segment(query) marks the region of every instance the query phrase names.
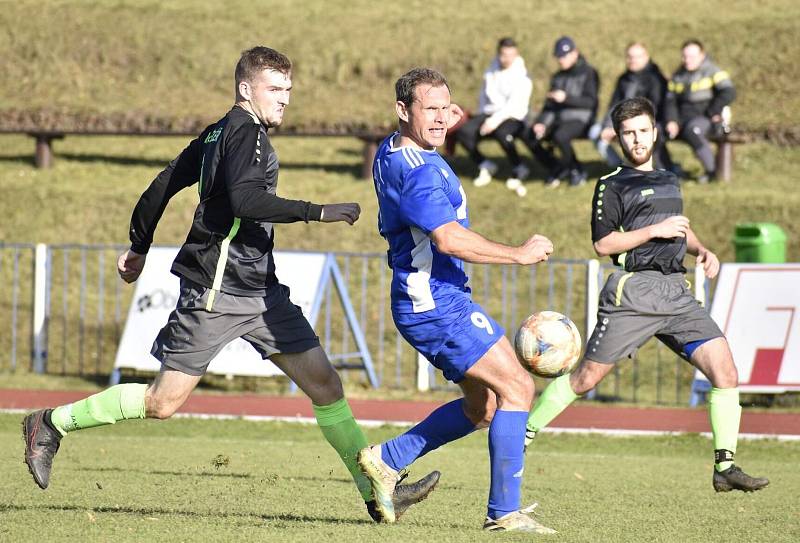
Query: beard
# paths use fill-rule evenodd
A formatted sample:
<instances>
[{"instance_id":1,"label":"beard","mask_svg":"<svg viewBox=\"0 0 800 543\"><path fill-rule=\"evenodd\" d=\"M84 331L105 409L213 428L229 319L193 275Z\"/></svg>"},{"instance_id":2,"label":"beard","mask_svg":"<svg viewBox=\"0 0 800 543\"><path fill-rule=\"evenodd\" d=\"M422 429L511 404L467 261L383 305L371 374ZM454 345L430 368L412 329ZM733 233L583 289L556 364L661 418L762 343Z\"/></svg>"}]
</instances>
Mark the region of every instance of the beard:
<instances>
[{"instance_id":1,"label":"beard","mask_svg":"<svg viewBox=\"0 0 800 543\"><path fill-rule=\"evenodd\" d=\"M635 155L624 145L620 145L622 151L624 156L630 164L636 167L646 163L650 160L654 151L655 145L651 145L648 149L645 155Z\"/></svg>"}]
</instances>

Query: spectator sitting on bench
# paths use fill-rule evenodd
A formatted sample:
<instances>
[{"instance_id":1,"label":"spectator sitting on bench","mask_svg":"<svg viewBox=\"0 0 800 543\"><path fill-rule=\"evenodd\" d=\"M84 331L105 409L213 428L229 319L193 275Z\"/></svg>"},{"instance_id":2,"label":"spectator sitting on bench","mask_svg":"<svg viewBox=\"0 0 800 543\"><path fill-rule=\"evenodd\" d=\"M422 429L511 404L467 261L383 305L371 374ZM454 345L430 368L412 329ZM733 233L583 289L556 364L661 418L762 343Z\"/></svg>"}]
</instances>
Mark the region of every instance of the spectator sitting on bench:
<instances>
[{"instance_id":1,"label":"spectator sitting on bench","mask_svg":"<svg viewBox=\"0 0 800 543\"><path fill-rule=\"evenodd\" d=\"M597 109L599 80L597 72L584 58L571 38L564 36L556 41L553 53L560 67L559 71L552 76L549 89L542 111L535 120L531 130L527 130L523 139L534 155L550 172L546 182L547 187L557 187L563 179L569 178L570 185L575 186L585 183L587 175L578 161L571 144L572 139L586 136L589 128L594 121ZM557 159L552 150L553 145L558 148L561 156Z\"/></svg>"},{"instance_id":2,"label":"spectator sitting on bench","mask_svg":"<svg viewBox=\"0 0 800 543\"><path fill-rule=\"evenodd\" d=\"M479 166L479 174L474 180L474 185L479 187L489 184L498 167L495 163L487 159L478 149L478 143L482 138L491 137L499 143L512 165L512 177L508 179L507 186L512 190L518 189L529 173L528 168L523 164L513 141L524 129L524 119L529 110L529 103L532 90L532 82L527 73L524 60L520 55L515 40L507 37L498 41L497 54L484 74L477 115L469 119L456 133L456 139L465 147L470 157Z\"/></svg>"},{"instance_id":3,"label":"spectator sitting on bench","mask_svg":"<svg viewBox=\"0 0 800 543\"><path fill-rule=\"evenodd\" d=\"M589 137L594 143L602 158L612 167L620 166L623 162L610 144L616 136L611 121L611 111L616 104L626 99L637 97L645 97L653 104L656 114L656 125L660 136L656 139L653 157L656 169L670 169L672 165L665 143L667 137L662 137L664 122L664 103L667 87L667 81L658 66L651 61L647 48L640 42L633 42L626 47L625 54L626 71L619 76L609 104L608 111L602 121L593 125L589 132Z\"/></svg>"},{"instance_id":4,"label":"spectator sitting on bench","mask_svg":"<svg viewBox=\"0 0 800 543\"><path fill-rule=\"evenodd\" d=\"M714 155L708 139L709 134L721 127L723 108L731 103L735 97L735 89L728 73L715 65L706 54L702 43L694 38L685 42L682 47L682 65L673 75L668 84L665 115L667 123L666 129L670 139L682 139L690 145L705 171L697 180L701 183L706 183L716 177Z\"/></svg>"}]
</instances>

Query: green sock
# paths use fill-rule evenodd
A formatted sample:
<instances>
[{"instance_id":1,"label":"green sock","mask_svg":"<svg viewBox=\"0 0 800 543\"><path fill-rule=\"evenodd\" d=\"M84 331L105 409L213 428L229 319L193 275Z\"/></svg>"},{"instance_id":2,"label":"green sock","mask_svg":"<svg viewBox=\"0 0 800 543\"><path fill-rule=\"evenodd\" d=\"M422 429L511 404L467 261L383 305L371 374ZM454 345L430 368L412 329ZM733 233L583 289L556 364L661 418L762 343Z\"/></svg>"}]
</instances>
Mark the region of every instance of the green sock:
<instances>
[{"instance_id":1,"label":"green sock","mask_svg":"<svg viewBox=\"0 0 800 543\"><path fill-rule=\"evenodd\" d=\"M712 387L708 397L709 411L710 420L713 436L714 450L724 449L736 453L741 412L739 402L739 388L732 388L720 389ZM733 461L725 461L714 465L717 471L723 471L733 465Z\"/></svg>"},{"instance_id":2,"label":"green sock","mask_svg":"<svg viewBox=\"0 0 800 543\"><path fill-rule=\"evenodd\" d=\"M553 382L548 385L538 398L528 417L527 425L527 429L532 430L537 432L545 427L575 400L579 396L572 390L569 379L569 373L556 378Z\"/></svg>"},{"instance_id":3,"label":"green sock","mask_svg":"<svg viewBox=\"0 0 800 543\"><path fill-rule=\"evenodd\" d=\"M343 398L327 406L312 405L319 426L325 438L337 452L350 472L361 495L365 502L372 500L372 494L370 482L360 470L357 461L358 451L368 446L367 439L355 421L347 400Z\"/></svg>"},{"instance_id":4,"label":"green sock","mask_svg":"<svg viewBox=\"0 0 800 543\"><path fill-rule=\"evenodd\" d=\"M123 384L113 386L101 392L71 404L55 408L51 414L51 421L54 427L63 435L69 432L114 423L120 420L138 418L145 418L145 392L148 386L144 384Z\"/></svg>"}]
</instances>

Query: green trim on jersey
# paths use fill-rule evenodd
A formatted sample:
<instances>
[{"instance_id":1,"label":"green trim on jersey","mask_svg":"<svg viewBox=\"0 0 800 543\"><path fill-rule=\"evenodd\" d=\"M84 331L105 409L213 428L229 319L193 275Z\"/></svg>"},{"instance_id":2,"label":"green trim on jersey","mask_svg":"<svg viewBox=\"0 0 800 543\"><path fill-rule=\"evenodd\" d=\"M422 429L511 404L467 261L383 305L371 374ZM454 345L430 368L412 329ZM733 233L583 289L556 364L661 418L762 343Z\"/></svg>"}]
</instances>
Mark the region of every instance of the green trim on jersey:
<instances>
[{"instance_id":1,"label":"green trim on jersey","mask_svg":"<svg viewBox=\"0 0 800 543\"><path fill-rule=\"evenodd\" d=\"M605 180L619 173L622 169L621 167L617 167L614 171L604 176L600 177L600 181Z\"/></svg>"},{"instance_id":2,"label":"green trim on jersey","mask_svg":"<svg viewBox=\"0 0 800 543\"><path fill-rule=\"evenodd\" d=\"M205 155L204 153L201 162L201 168L199 180L198 185L198 195L200 196L202 195L203 183L203 175L204 165Z\"/></svg>"},{"instance_id":3,"label":"green trim on jersey","mask_svg":"<svg viewBox=\"0 0 800 543\"><path fill-rule=\"evenodd\" d=\"M617 260L618 265L624 269L625 265L625 261L627 253L627 251L625 251L618 255ZM619 230L620 232L624 232L624 228L620 225Z\"/></svg>"},{"instance_id":4,"label":"green trim on jersey","mask_svg":"<svg viewBox=\"0 0 800 543\"><path fill-rule=\"evenodd\" d=\"M211 311L216 293L220 291L223 277L228 255L228 249L231 241L237 234L241 223L241 219L235 217L230 231L228 235L222 242L220 248L220 253L217 264L212 289L209 294L208 300L206 306L206 311Z\"/></svg>"},{"instance_id":5,"label":"green trim on jersey","mask_svg":"<svg viewBox=\"0 0 800 543\"><path fill-rule=\"evenodd\" d=\"M634 272L629 272L621 277L618 283L616 290L615 302L615 306L620 306L621 304L622 297L624 285L628 279L632 276Z\"/></svg>"}]
</instances>

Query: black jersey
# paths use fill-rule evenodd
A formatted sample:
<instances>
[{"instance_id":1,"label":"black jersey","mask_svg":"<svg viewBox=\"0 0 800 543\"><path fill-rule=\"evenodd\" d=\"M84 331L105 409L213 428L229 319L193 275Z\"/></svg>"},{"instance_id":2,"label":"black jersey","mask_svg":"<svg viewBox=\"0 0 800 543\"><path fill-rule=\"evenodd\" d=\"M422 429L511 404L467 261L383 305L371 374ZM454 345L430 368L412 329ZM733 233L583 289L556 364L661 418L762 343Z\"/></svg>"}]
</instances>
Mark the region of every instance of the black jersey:
<instances>
[{"instance_id":1,"label":"black jersey","mask_svg":"<svg viewBox=\"0 0 800 543\"><path fill-rule=\"evenodd\" d=\"M172 272L205 287L240 296L263 296L268 288L277 283L272 252L274 241L273 223L320 220L321 206L303 201L283 199L277 196L278 160L268 138L266 129L255 117L237 105L219 121L208 127L181 152L155 179L141 197L134 210L129 228L133 251L144 254L149 250L155 228L170 198L179 191L198 182L199 201L190 231L172 266Z\"/></svg>"},{"instance_id":2,"label":"black jersey","mask_svg":"<svg viewBox=\"0 0 800 543\"><path fill-rule=\"evenodd\" d=\"M679 180L673 173L663 170L645 172L629 167L622 167L599 179L596 185L592 210L592 240L596 242L613 232L624 232L636 230L661 222L671 216L682 215L683 209ZM667 274L687 271L682 262L688 245L684 236L670 239L653 239L625 253L611 256L613 263L622 267L627 271L655 270Z\"/></svg>"}]
</instances>

